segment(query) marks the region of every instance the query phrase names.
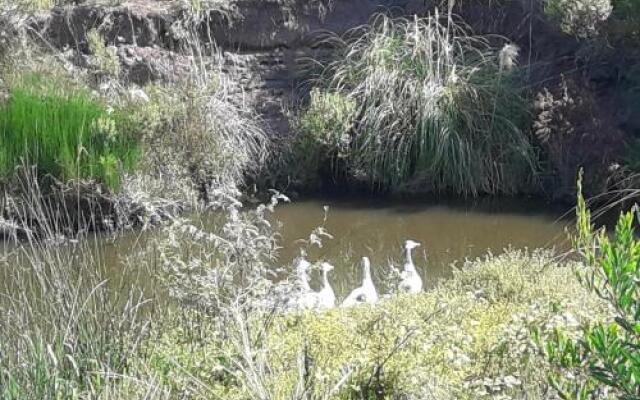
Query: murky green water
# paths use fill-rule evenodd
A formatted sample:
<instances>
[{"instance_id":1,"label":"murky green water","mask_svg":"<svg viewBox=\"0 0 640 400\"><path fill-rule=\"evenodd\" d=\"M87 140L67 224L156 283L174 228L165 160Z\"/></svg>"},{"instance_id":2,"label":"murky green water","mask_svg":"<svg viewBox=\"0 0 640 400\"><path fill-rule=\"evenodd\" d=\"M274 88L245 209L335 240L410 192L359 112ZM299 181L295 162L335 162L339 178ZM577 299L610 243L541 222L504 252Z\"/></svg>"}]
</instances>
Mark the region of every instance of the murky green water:
<instances>
[{"instance_id":1,"label":"murky green water","mask_svg":"<svg viewBox=\"0 0 640 400\"><path fill-rule=\"evenodd\" d=\"M324 214L323 205L329 205L328 219L324 225L335 239L325 240L322 248L313 247L308 253L310 261L327 260L337 266L334 276L334 285L341 294L359 285L360 274L359 261L365 255L371 258L374 273L380 282L386 276L389 263L401 268L403 260L402 245L406 239L413 239L423 244L415 251L415 260L427 287L432 286L437 280L451 275L451 263L483 256L489 251L498 254L508 247L519 248L547 248L566 249L567 243L565 231L568 221L560 219L563 209L554 209L540 203L524 201L491 201L473 204L455 203L426 205L422 203L406 204L382 203L378 201L357 201L313 200L294 203L281 208L276 215L283 224L282 234L284 247L282 254L283 260L290 260L298 254L300 245L296 240L307 237L314 227L323 224Z\"/></svg>"},{"instance_id":2,"label":"murky green water","mask_svg":"<svg viewBox=\"0 0 640 400\"><path fill-rule=\"evenodd\" d=\"M365 255L371 258L375 278L380 287L384 287L390 263L400 267L403 261L402 244L408 238L422 243L415 255L415 260L427 288L432 286L437 280L449 276L452 262L482 256L488 252L498 253L507 247L522 248L554 247L563 250L567 244L565 230L567 221L558 220L564 210L550 208L543 204L522 200L481 202L473 204L442 202L437 204L384 202L371 200L315 200L297 202L279 207L274 218L282 223L282 249L279 260L283 264L290 264L304 246L310 261L325 260L337 266L331 278L338 296L343 295L361 283L359 261ZM115 240L106 238L100 239L93 246L105 262L107 273L122 279L122 259L136 256L137 249L144 248L153 234L131 233ZM322 224L334 238L324 240L322 248L305 246L300 240L307 238L314 228ZM315 275L311 286L318 286L319 278ZM328 217L325 222L325 205L329 206ZM154 256L148 250L143 257Z\"/></svg>"}]
</instances>

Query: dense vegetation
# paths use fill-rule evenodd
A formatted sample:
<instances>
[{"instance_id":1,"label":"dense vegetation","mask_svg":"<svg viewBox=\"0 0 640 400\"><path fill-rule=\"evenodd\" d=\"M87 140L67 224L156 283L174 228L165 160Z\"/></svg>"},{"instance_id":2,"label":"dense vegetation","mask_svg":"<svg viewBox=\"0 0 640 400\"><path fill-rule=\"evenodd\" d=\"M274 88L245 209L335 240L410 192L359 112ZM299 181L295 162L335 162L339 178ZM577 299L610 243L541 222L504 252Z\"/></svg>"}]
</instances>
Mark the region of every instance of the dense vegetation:
<instances>
[{"instance_id":1,"label":"dense vegetation","mask_svg":"<svg viewBox=\"0 0 640 400\"><path fill-rule=\"evenodd\" d=\"M124 171L130 171L135 165L137 150L136 139L122 129L124 116L108 113L106 107L91 99L86 91L61 88L59 81L55 88L46 76L26 76L11 89L11 96L0 110L0 177L6 181L12 178L17 168L23 165L38 167L38 175L47 175L64 182L71 180L94 178L115 190Z\"/></svg>"},{"instance_id":2,"label":"dense vegetation","mask_svg":"<svg viewBox=\"0 0 640 400\"><path fill-rule=\"evenodd\" d=\"M261 356L252 366L235 341L242 326L234 325L221 329L214 314L202 318L197 329L204 335L186 336L182 324L162 330L150 356L150 363L160 372L160 379L179 393L188 393L195 398L256 398L260 389L266 398L301 398L300 390L313 398L357 399L365 398L460 399L492 398L497 396L543 398L549 387L545 375L552 370L533 340L530 328L540 326L550 335L555 327L575 332L579 323L591 323L605 318L607 312L597 298L581 288L573 274L582 267L577 264L560 265L553 262L551 254L512 252L502 256L470 261L449 280L428 293L416 296L402 296L388 300L375 307L364 307L352 310L333 310L322 314L308 313L278 317L273 321L249 318L249 323L256 324L255 330L247 327L252 343L250 351ZM211 331L222 331L221 337L203 334ZM193 383L188 376L198 377L202 384Z\"/></svg>"},{"instance_id":3,"label":"dense vegetation","mask_svg":"<svg viewBox=\"0 0 640 400\"><path fill-rule=\"evenodd\" d=\"M640 128L611 110L632 108L639 92L640 4L633 0L533 0L511 37L494 34L494 21L464 19L474 2L496 14L515 11L500 1L448 2L445 14L433 8L426 14L401 18L384 13L369 24L323 42L320 47L330 51L329 61L323 60L290 113L291 136L277 136L244 98L243 88L227 72L229 60L211 39L210 7L221 6L204 0L185 2L168 29L167 43L179 74L138 85L128 80L133 48L116 49L119 39L102 36L102 26L91 27L74 49L56 48L37 33L39 19L25 14L75 2L63 0L0 1L0 285L0 398L5 399L405 399L637 399L639 383L640 245L634 231L638 209L620 215L614 235L594 231L580 185L602 198L622 196L615 204L624 206L635 198L640 167ZM277 259L282 239L271 214L287 196L259 188L303 191L364 189L367 193L446 193L463 197L533 193L575 197L576 175L581 166L574 251L566 255L547 250L510 250L457 264L451 278L420 294L392 294L375 305L315 311L291 310L286 298L295 292L295 267ZM145 233L120 260L117 277L107 271L98 229L117 236L136 226ZM323 21L335 1L312 2L319 21ZM321 225L304 243L318 245L331 235ZM282 0L283 14L301 11ZM205 216L214 220L203 228Z\"/></svg>"},{"instance_id":4,"label":"dense vegetation","mask_svg":"<svg viewBox=\"0 0 640 400\"><path fill-rule=\"evenodd\" d=\"M546 354L549 360L557 366L558 372L551 375L551 381L562 397L584 399L603 395L602 386L606 387L622 399L634 399L640 397L640 364L638 336L640 328L640 286L638 282L640 259L640 243L634 231L637 209L621 215L615 228L615 235L612 240L604 230L595 233L583 197L578 198L578 232L576 244L590 268L579 275L583 284L610 306L614 316L614 320L582 326L579 337L574 337L561 329L556 330L546 344Z\"/></svg>"},{"instance_id":5,"label":"dense vegetation","mask_svg":"<svg viewBox=\"0 0 640 400\"><path fill-rule=\"evenodd\" d=\"M423 19L393 20L382 15L352 41L334 63L326 67L327 88L313 94L308 110L300 118L302 148L306 159L305 171L322 168L323 164L332 164L333 175L368 181L371 185L394 190L403 189L411 191L452 191L459 194L497 193L514 193L525 187L536 166L534 151L528 137L530 123L524 91L519 88L516 68L517 48L507 44L500 50L493 49L485 38L471 36L449 18L444 21L437 15ZM324 120L325 115L336 116L330 120Z\"/></svg>"}]
</instances>

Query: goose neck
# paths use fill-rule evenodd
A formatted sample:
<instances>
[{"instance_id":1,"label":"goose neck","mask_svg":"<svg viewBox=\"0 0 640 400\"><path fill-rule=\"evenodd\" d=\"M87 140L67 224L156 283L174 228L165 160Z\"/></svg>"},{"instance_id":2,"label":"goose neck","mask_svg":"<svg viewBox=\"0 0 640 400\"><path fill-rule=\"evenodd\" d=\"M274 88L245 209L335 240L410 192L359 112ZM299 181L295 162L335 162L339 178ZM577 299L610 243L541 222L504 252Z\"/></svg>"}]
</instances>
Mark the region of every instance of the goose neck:
<instances>
[{"instance_id":1,"label":"goose neck","mask_svg":"<svg viewBox=\"0 0 640 400\"><path fill-rule=\"evenodd\" d=\"M323 284L325 288L330 286L328 278L328 270L324 270L323 273Z\"/></svg>"},{"instance_id":2,"label":"goose neck","mask_svg":"<svg viewBox=\"0 0 640 400\"><path fill-rule=\"evenodd\" d=\"M415 269L415 267L412 258L412 249L410 248L406 248L406 255L405 270L408 271L414 271Z\"/></svg>"},{"instance_id":3,"label":"goose neck","mask_svg":"<svg viewBox=\"0 0 640 400\"><path fill-rule=\"evenodd\" d=\"M370 265L367 263L365 263L364 268L364 281L370 281L372 280L371 273Z\"/></svg>"}]
</instances>

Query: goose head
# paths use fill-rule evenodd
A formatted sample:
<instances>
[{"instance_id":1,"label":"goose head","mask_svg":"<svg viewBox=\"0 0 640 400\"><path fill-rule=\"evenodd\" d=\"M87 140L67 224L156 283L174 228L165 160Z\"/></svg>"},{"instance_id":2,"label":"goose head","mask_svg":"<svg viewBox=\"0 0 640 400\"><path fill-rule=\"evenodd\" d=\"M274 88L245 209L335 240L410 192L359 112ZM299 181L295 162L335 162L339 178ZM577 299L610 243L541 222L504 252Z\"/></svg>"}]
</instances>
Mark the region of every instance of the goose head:
<instances>
[{"instance_id":1,"label":"goose head","mask_svg":"<svg viewBox=\"0 0 640 400\"><path fill-rule=\"evenodd\" d=\"M309 269L311 267L311 263L305 259L304 258L300 258L298 261L296 269L298 273L306 273Z\"/></svg>"},{"instance_id":2,"label":"goose head","mask_svg":"<svg viewBox=\"0 0 640 400\"><path fill-rule=\"evenodd\" d=\"M328 262L325 262L321 263L321 268L322 272L329 272L333 270L334 270L334 266L328 263Z\"/></svg>"},{"instance_id":3,"label":"goose head","mask_svg":"<svg viewBox=\"0 0 640 400\"><path fill-rule=\"evenodd\" d=\"M406 250L412 250L415 248L420 246L421 244L418 242L411 240L407 240L404 246Z\"/></svg>"}]
</instances>

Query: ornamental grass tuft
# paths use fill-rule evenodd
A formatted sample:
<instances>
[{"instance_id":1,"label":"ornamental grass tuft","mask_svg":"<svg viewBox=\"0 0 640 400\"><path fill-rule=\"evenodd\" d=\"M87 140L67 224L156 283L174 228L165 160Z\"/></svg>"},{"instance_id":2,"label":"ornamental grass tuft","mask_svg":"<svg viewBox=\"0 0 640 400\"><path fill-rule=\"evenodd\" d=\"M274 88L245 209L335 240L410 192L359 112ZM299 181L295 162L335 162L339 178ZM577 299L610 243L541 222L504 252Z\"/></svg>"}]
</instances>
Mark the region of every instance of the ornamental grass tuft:
<instances>
[{"instance_id":1,"label":"ornamental grass tuft","mask_svg":"<svg viewBox=\"0 0 640 400\"><path fill-rule=\"evenodd\" d=\"M308 112L301 114L300 130L302 139L333 137L350 139L346 165L347 173L357 179L368 181L374 187L393 190L444 191L467 195L513 193L532 177L536 164L536 158L529 138L530 115L527 105L525 90L518 86L518 69L515 64L517 49L509 45L509 64L505 65L505 51L492 47L489 38L472 36L449 17L441 18L438 14L426 18L394 19L381 15L346 43L343 54L325 68L322 88L334 98L343 98L354 105L349 116L341 118L352 123L332 125L338 132L314 132L314 125L306 121L315 118L317 107L313 101L324 101L328 96L314 95Z\"/></svg>"}]
</instances>

